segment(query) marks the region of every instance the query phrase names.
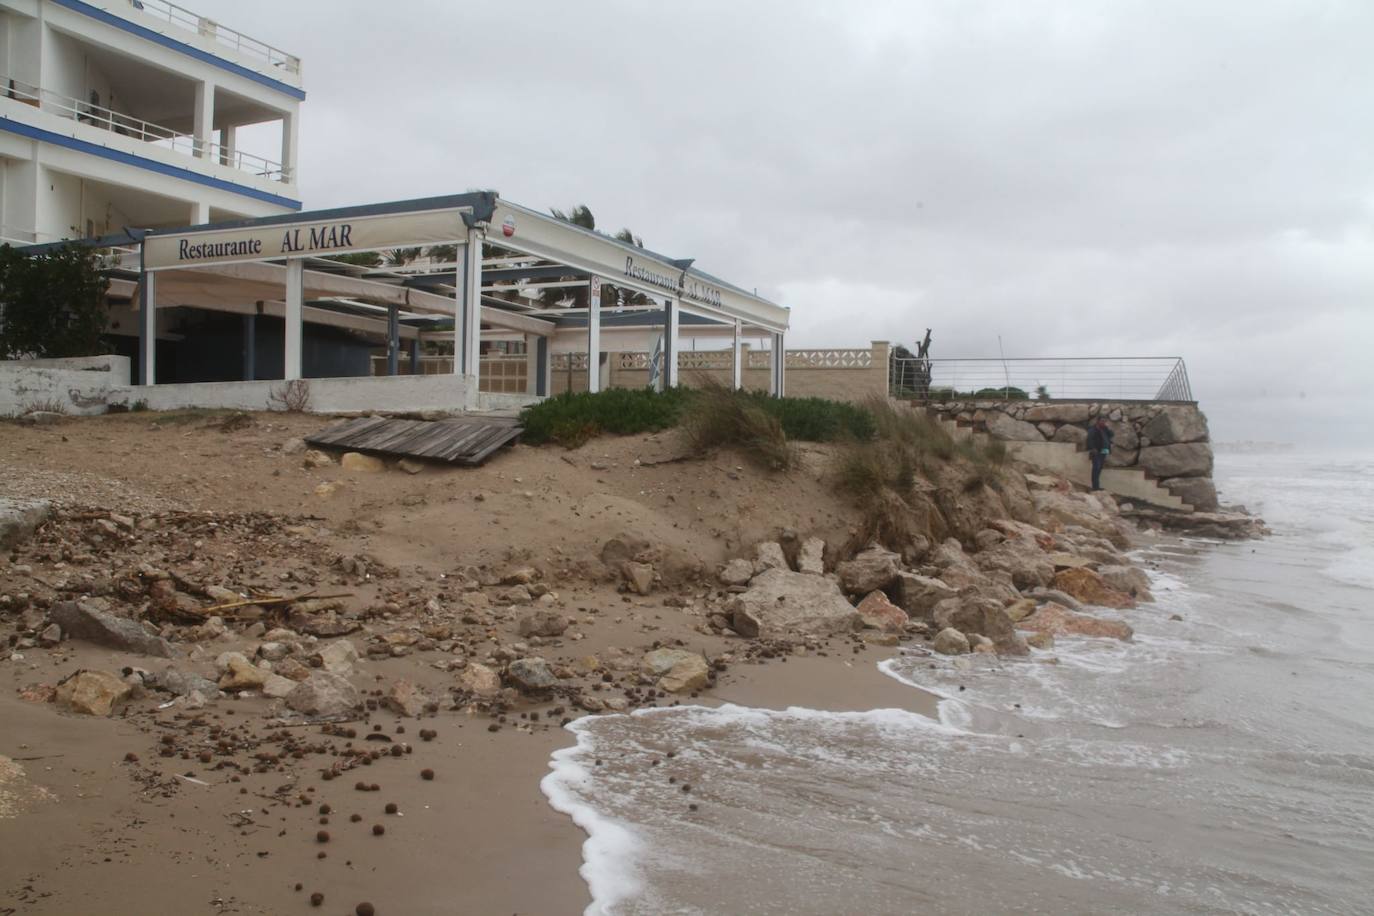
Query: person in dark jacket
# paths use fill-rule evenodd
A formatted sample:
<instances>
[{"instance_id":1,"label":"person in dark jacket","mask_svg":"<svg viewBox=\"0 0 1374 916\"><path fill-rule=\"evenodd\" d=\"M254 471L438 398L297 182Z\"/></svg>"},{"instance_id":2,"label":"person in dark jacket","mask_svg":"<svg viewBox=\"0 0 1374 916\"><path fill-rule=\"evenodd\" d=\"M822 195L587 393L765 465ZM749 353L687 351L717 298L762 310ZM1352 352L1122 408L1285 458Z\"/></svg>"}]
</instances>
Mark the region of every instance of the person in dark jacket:
<instances>
[{"instance_id":1,"label":"person in dark jacket","mask_svg":"<svg viewBox=\"0 0 1374 916\"><path fill-rule=\"evenodd\" d=\"M1100 483L1100 474L1106 459L1111 450L1114 434L1107 424L1104 418L1099 416L1089 430L1086 446L1090 456L1092 469L1091 474L1092 490L1097 491L1102 489Z\"/></svg>"}]
</instances>

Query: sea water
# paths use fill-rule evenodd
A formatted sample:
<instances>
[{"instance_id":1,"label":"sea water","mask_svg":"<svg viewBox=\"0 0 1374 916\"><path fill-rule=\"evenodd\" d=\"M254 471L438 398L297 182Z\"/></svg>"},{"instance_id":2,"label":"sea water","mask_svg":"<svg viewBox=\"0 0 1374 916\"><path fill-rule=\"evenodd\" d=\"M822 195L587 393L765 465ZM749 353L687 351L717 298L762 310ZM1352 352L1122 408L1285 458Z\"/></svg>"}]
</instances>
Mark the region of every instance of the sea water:
<instances>
[{"instance_id":1,"label":"sea water","mask_svg":"<svg viewBox=\"0 0 1374 916\"><path fill-rule=\"evenodd\" d=\"M1156 601L1124 613L1137 633L1132 642L1074 637L1026 660L900 654L880 666L887 675L940 696L938 721L898 709L851 712L685 707L581 719L571 725L577 745L557 753L543 787L551 802L588 832L583 869L597 913L1374 913L1374 457L1221 454L1216 471L1224 501L1245 503L1275 530L1271 538L1234 544L1176 538L1138 550L1137 559L1150 573Z\"/></svg>"}]
</instances>

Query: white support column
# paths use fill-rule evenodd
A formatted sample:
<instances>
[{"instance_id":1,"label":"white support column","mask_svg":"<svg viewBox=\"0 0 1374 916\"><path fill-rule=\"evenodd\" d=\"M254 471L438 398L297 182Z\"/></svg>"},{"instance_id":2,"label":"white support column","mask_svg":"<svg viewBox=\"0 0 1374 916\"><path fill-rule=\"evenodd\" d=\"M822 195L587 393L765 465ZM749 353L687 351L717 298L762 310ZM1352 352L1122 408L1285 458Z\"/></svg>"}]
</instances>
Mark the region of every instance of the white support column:
<instances>
[{"instance_id":1,"label":"white support column","mask_svg":"<svg viewBox=\"0 0 1374 916\"><path fill-rule=\"evenodd\" d=\"M302 379L304 271L304 258L288 258L287 265L284 320L285 324L284 347L284 380Z\"/></svg>"},{"instance_id":2,"label":"white support column","mask_svg":"<svg viewBox=\"0 0 1374 916\"><path fill-rule=\"evenodd\" d=\"M743 386L743 373L741 341L742 333L742 322L737 318L734 323L732 353L732 389L741 390Z\"/></svg>"},{"instance_id":3,"label":"white support column","mask_svg":"<svg viewBox=\"0 0 1374 916\"><path fill-rule=\"evenodd\" d=\"M236 168L237 138L237 125L228 125L221 129L222 133L219 163Z\"/></svg>"},{"instance_id":4,"label":"white support column","mask_svg":"<svg viewBox=\"0 0 1374 916\"><path fill-rule=\"evenodd\" d=\"M145 271L142 276L139 323L140 365L140 380L142 385L149 386L156 383L156 342L157 338L155 273Z\"/></svg>"},{"instance_id":5,"label":"white support column","mask_svg":"<svg viewBox=\"0 0 1374 916\"><path fill-rule=\"evenodd\" d=\"M593 394L600 390L601 321L599 292L600 286L599 278L593 277L590 287L592 293L588 299L588 339L587 370L588 374L587 391Z\"/></svg>"},{"instance_id":6,"label":"white support column","mask_svg":"<svg viewBox=\"0 0 1374 916\"><path fill-rule=\"evenodd\" d=\"M775 397L783 397L785 393L785 364L786 356L784 335L781 331L771 335L771 369L770 394Z\"/></svg>"},{"instance_id":7,"label":"white support column","mask_svg":"<svg viewBox=\"0 0 1374 916\"><path fill-rule=\"evenodd\" d=\"M211 158L210 144L213 140L214 104L215 83L207 81L196 83L195 91L193 133L194 141L194 155L199 158Z\"/></svg>"},{"instance_id":8,"label":"white support column","mask_svg":"<svg viewBox=\"0 0 1374 916\"><path fill-rule=\"evenodd\" d=\"M283 172L283 181L288 184L296 184L299 128L299 111L283 112L282 128L281 165Z\"/></svg>"},{"instance_id":9,"label":"white support column","mask_svg":"<svg viewBox=\"0 0 1374 916\"><path fill-rule=\"evenodd\" d=\"M664 371L663 375L665 389L679 385L679 367L678 363L680 320L681 311L680 300L670 298L665 305L664 356Z\"/></svg>"},{"instance_id":10,"label":"white support column","mask_svg":"<svg viewBox=\"0 0 1374 916\"><path fill-rule=\"evenodd\" d=\"M210 222L209 205L206 201L196 201L191 204L189 210L189 225L201 225Z\"/></svg>"},{"instance_id":11,"label":"white support column","mask_svg":"<svg viewBox=\"0 0 1374 916\"><path fill-rule=\"evenodd\" d=\"M529 395L537 395L537 390L540 366L538 336L527 333L523 335L526 357L526 384L525 393Z\"/></svg>"},{"instance_id":12,"label":"white support column","mask_svg":"<svg viewBox=\"0 0 1374 916\"><path fill-rule=\"evenodd\" d=\"M474 394L478 391L480 380L480 339L481 333L480 308L482 231L469 228L459 259L454 338L455 355L453 372L466 376L469 381L470 393Z\"/></svg>"}]
</instances>

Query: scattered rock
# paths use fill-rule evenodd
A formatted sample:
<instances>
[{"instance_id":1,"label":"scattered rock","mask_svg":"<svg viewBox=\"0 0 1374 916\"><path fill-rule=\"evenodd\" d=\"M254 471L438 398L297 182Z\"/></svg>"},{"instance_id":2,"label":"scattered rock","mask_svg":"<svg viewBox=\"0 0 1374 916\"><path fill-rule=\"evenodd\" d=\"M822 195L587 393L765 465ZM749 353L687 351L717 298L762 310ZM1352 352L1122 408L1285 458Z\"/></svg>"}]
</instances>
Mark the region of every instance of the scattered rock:
<instances>
[{"instance_id":1,"label":"scattered rock","mask_svg":"<svg viewBox=\"0 0 1374 916\"><path fill-rule=\"evenodd\" d=\"M360 657L356 648L351 641L342 639L327 644L320 648L318 654L322 662L321 667L327 672L338 675L347 675L352 672L354 663L358 661Z\"/></svg>"},{"instance_id":2,"label":"scattered rock","mask_svg":"<svg viewBox=\"0 0 1374 916\"><path fill-rule=\"evenodd\" d=\"M708 685L710 668L701 654L678 649L658 649L644 655L642 666L645 671L658 679L659 688L670 693L686 693L703 689Z\"/></svg>"},{"instance_id":3,"label":"scattered rock","mask_svg":"<svg viewBox=\"0 0 1374 916\"><path fill-rule=\"evenodd\" d=\"M320 450L311 449L305 451L302 460L303 466L308 469L314 469L329 466L334 463L332 456Z\"/></svg>"},{"instance_id":4,"label":"scattered rock","mask_svg":"<svg viewBox=\"0 0 1374 916\"><path fill-rule=\"evenodd\" d=\"M640 595L647 595L652 592L655 578L655 571L653 566L649 564L631 561L623 564L622 571L626 582L634 592Z\"/></svg>"},{"instance_id":5,"label":"scattered rock","mask_svg":"<svg viewBox=\"0 0 1374 916\"><path fill-rule=\"evenodd\" d=\"M1003 608L1004 612L1011 621L1017 622L1029 616L1035 612L1038 606L1037 601L1032 598L1022 598Z\"/></svg>"},{"instance_id":6,"label":"scattered rock","mask_svg":"<svg viewBox=\"0 0 1374 916\"><path fill-rule=\"evenodd\" d=\"M131 697L134 688L118 677L107 672L82 669L58 682L53 698L59 707L81 714L96 716L109 716Z\"/></svg>"},{"instance_id":7,"label":"scattered rock","mask_svg":"<svg viewBox=\"0 0 1374 916\"><path fill-rule=\"evenodd\" d=\"M340 465L345 470L369 473L374 473L384 471L386 466L383 460L378 457L357 452L347 452L340 458Z\"/></svg>"},{"instance_id":8,"label":"scattered rock","mask_svg":"<svg viewBox=\"0 0 1374 916\"><path fill-rule=\"evenodd\" d=\"M408 458L402 458L396 464L396 468L401 471L411 475L415 475L421 473L425 468L424 463L414 459Z\"/></svg>"},{"instance_id":9,"label":"scattered rock","mask_svg":"<svg viewBox=\"0 0 1374 916\"><path fill-rule=\"evenodd\" d=\"M468 664L462 671L457 679L459 688L480 697L494 697L501 692L502 686L500 677L494 670L485 665L473 662Z\"/></svg>"},{"instance_id":10,"label":"scattered rock","mask_svg":"<svg viewBox=\"0 0 1374 916\"><path fill-rule=\"evenodd\" d=\"M886 588L897 575L900 567L900 556L883 548L874 546L858 554L851 560L841 562L836 568L843 589L850 594L867 594L873 590Z\"/></svg>"},{"instance_id":11,"label":"scattered rock","mask_svg":"<svg viewBox=\"0 0 1374 916\"><path fill-rule=\"evenodd\" d=\"M514 660L506 668L506 678L515 687L525 693L536 693L546 691L558 685L558 679L552 672L546 660L537 656Z\"/></svg>"},{"instance_id":12,"label":"scattered rock","mask_svg":"<svg viewBox=\"0 0 1374 916\"><path fill-rule=\"evenodd\" d=\"M306 451L307 447L303 439L298 437L293 437L284 441L280 447L282 454L289 455L293 455L300 454Z\"/></svg>"},{"instance_id":13,"label":"scattered rock","mask_svg":"<svg viewBox=\"0 0 1374 916\"><path fill-rule=\"evenodd\" d=\"M402 716L414 718L421 716L430 701L429 697L411 681L403 679L395 682L391 687L385 699L385 705Z\"/></svg>"},{"instance_id":14,"label":"scattered rock","mask_svg":"<svg viewBox=\"0 0 1374 916\"><path fill-rule=\"evenodd\" d=\"M935 652L946 655L962 655L970 652L969 640L957 629L946 627L938 632L932 643L932 647Z\"/></svg>"},{"instance_id":15,"label":"scattered rock","mask_svg":"<svg viewBox=\"0 0 1374 916\"><path fill-rule=\"evenodd\" d=\"M315 671L304 681L297 683L285 698L286 705L296 711L309 716L333 718L351 716L362 707L362 699L360 693L345 677L326 671Z\"/></svg>"},{"instance_id":16,"label":"scattered rock","mask_svg":"<svg viewBox=\"0 0 1374 916\"><path fill-rule=\"evenodd\" d=\"M975 634L985 636L991 640L1000 654L1021 656L1029 654L1024 639L1018 634L1000 602L994 599L974 596L944 600L934 609L933 616L935 625L942 628L954 628L965 634Z\"/></svg>"},{"instance_id":17,"label":"scattered rock","mask_svg":"<svg viewBox=\"0 0 1374 916\"><path fill-rule=\"evenodd\" d=\"M746 586L754 574L754 564L745 559L738 558L730 561L723 566L718 573L718 578L721 583L728 586Z\"/></svg>"},{"instance_id":18,"label":"scattered rock","mask_svg":"<svg viewBox=\"0 0 1374 916\"><path fill-rule=\"evenodd\" d=\"M1054 645L1054 638L1051 632L1045 631L1035 631L1025 635L1026 642L1030 647L1038 650L1047 651L1053 649Z\"/></svg>"},{"instance_id":19,"label":"scattered rock","mask_svg":"<svg viewBox=\"0 0 1374 916\"><path fill-rule=\"evenodd\" d=\"M169 667L154 677L154 686L177 696L186 696L197 690L205 696L210 697L218 696L218 687L216 683L196 673L183 671L173 667Z\"/></svg>"},{"instance_id":20,"label":"scattered rock","mask_svg":"<svg viewBox=\"0 0 1374 916\"><path fill-rule=\"evenodd\" d=\"M554 637L561 636L568 628L570 622L564 615L548 610L539 610L524 616L520 619L517 629L519 635L527 638L532 636L547 637Z\"/></svg>"},{"instance_id":21,"label":"scattered rock","mask_svg":"<svg viewBox=\"0 0 1374 916\"><path fill-rule=\"evenodd\" d=\"M888 633L903 633L909 620L908 614L901 608L894 605L882 591L876 590L869 593L860 603L856 609L866 627L881 630Z\"/></svg>"},{"instance_id":22,"label":"scattered rock","mask_svg":"<svg viewBox=\"0 0 1374 916\"><path fill-rule=\"evenodd\" d=\"M264 696L277 699L285 699L297 685L297 681L275 673L269 673L260 688Z\"/></svg>"},{"instance_id":23,"label":"scattered rock","mask_svg":"<svg viewBox=\"0 0 1374 916\"><path fill-rule=\"evenodd\" d=\"M69 639L79 639L121 651L167 658L172 657L172 647L162 638L148 633L138 622L108 613L101 609L90 598L77 601L65 601L53 605L50 614L52 621L58 624Z\"/></svg>"},{"instance_id":24,"label":"scattered rock","mask_svg":"<svg viewBox=\"0 0 1374 916\"><path fill-rule=\"evenodd\" d=\"M1180 498L1195 511L1210 512L1217 510L1219 506L1216 488L1210 477L1174 477L1159 482L1171 493Z\"/></svg>"},{"instance_id":25,"label":"scattered rock","mask_svg":"<svg viewBox=\"0 0 1374 916\"><path fill-rule=\"evenodd\" d=\"M828 635L856 630L862 627L862 620L833 581L827 578L780 569L770 569L753 579L747 591L735 597L731 604L732 624L735 631L744 637L773 636L793 634Z\"/></svg>"},{"instance_id":26,"label":"scattered rock","mask_svg":"<svg viewBox=\"0 0 1374 916\"><path fill-rule=\"evenodd\" d=\"M218 684L221 690L237 690L260 689L271 672L254 666L243 654L236 652L228 652L222 654L217 661L217 668L222 672Z\"/></svg>"},{"instance_id":27,"label":"scattered rock","mask_svg":"<svg viewBox=\"0 0 1374 916\"><path fill-rule=\"evenodd\" d=\"M1155 446L1197 442L1209 439L1209 432L1205 415L1195 407L1175 406L1164 406L1152 419L1145 423L1141 430L1141 434L1149 439Z\"/></svg>"}]
</instances>

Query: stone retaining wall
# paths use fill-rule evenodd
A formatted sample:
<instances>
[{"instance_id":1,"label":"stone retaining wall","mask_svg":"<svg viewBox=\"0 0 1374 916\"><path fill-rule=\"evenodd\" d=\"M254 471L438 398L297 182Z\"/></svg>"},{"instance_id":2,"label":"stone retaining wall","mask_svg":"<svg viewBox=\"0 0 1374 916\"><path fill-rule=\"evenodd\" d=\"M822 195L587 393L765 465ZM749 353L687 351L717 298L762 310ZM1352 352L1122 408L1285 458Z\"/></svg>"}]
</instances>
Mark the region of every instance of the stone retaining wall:
<instances>
[{"instance_id":1,"label":"stone retaining wall","mask_svg":"<svg viewBox=\"0 0 1374 916\"><path fill-rule=\"evenodd\" d=\"M1212 479L1213 457L1206 417L1196 404L1125 401L1015 401L965 400L933 403L928 408L938 416L972 426L999 440L1032 442L1051 441L1071 444L1085 451L1089 425L1102 414L1115 435L1113 449L1106 463L1107 467L1138 468L1199 511L1213 511L1218 503Z\"/></svg>"}]
</instances>

